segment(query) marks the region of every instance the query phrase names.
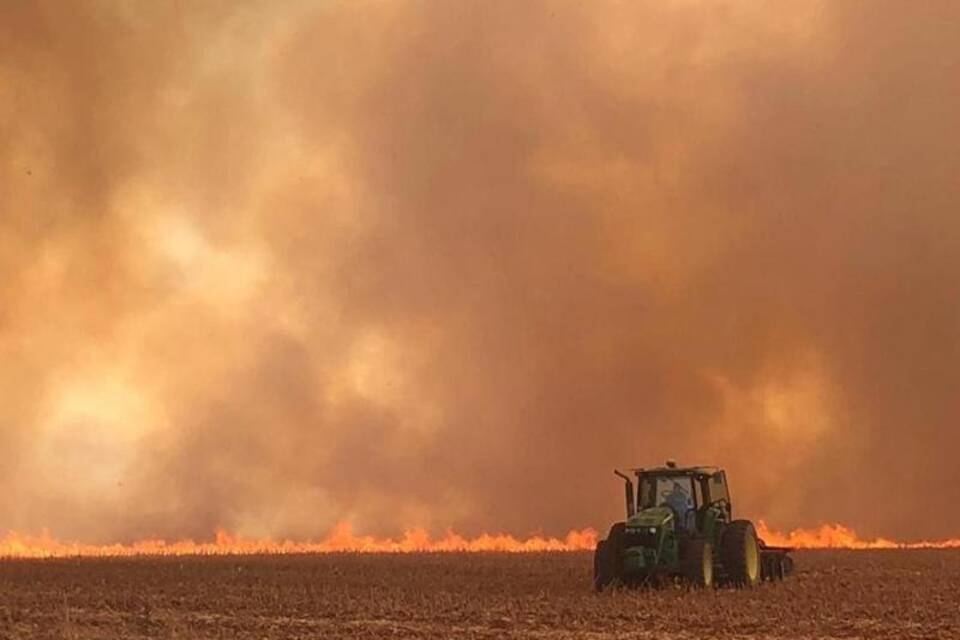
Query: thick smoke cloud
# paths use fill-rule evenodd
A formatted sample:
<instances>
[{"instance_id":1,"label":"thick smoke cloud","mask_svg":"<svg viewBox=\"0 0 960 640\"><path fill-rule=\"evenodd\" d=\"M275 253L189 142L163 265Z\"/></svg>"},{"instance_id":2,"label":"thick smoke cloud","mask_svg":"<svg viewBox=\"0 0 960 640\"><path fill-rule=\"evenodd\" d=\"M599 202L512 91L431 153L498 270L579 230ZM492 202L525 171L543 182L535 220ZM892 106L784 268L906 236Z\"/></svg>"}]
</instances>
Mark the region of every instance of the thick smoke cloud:
<instances>
[{"instance_id":1,"label":"thick smoke cloud","mask_svg":"<svg viewBox=\"0 0 960 640\"><path fill-rule=\"evenodd\" d=\"M560 533L571 527L606 526L622 509L611 467L658 463L667 457L728 467L739 511L783 527L842 521L868 534L915 538L957 535L960 515L928 505L956 502L960 363L960 133L960 52L957 4L598 2L209 3L192 5L107 2L11 2L0 7L0 381L0 442L6 452L0 526L92 541L209 535L217 526L250 535L317 536L342 519L364 532L394 533L406 526Z\"/></svg>"}]
</instances>

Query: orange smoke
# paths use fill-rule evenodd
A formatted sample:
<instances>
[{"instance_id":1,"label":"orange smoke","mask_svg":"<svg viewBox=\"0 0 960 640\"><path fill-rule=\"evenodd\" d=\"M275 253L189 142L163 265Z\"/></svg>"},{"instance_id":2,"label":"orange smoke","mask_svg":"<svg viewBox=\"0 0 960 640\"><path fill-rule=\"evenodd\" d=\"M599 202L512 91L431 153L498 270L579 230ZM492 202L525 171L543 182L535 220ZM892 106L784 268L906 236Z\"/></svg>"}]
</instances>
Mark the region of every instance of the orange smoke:
<instances>
[{"instance_id":1,"label":"orange smoke","mask_svg":"<svg viewBox=\"0 0 960 640\"><path fill-rule=\"evenodd\" d=\"M221 530L217 532L214 540L209 542L148 540L125 544L93 545L58 541L46 533L39 536L32 536L9 532L0 541L0 557L35 558L87 556L97 557L116 556L235 555L357 552L370 553L442 552L523 552L591 550L596 546L597 534L593 529L572 530L563 539L536 536L521 540L506 534L483 534L474 538L466 538L449 530L443 538L434 539L423 529L407 530L399 540L355 535L348 523L340 523L321 541L298 542L286 540L244 538Z\"/></svg>"},{"instance_id":2,"label":"orange smoke","mask_svg":"<svg viewBox=\"0 0 960 640\"><path fill-rule=\"evenodd\" d=\"M791 547L801 549L819 549L830 548L853 549L889 549L948 548L960 548L960 539L956 538L942 541L898 542L883 538L868 540L861 539L854 530L839 524L825 524L817 528L795 530L785 534L771 530L764 521L760 521L757 526L758 535L769 545Z\"/></svg>"}]
</instances>

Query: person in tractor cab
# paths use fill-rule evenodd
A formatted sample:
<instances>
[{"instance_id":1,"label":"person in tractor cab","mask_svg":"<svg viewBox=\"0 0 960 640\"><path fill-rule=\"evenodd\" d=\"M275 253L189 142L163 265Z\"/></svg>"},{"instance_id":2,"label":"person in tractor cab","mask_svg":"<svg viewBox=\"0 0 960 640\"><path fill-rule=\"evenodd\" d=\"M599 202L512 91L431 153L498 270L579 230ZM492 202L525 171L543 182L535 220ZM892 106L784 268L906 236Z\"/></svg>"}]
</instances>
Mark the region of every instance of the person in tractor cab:
<instances>
[{"instance_id":1,"label":"person in tractor cab","mask_svg":"<svg viewBox=\"0 0 960 640\"><path fill-rule=\"evenodd\" d=\"M688 515L692 508L692 500L690 495L679 482L674 481L672 488L669 492L664 492L662 503L672 508L677 515L677 527L681 530L687 528Z\"/></svg>"}]
</instances>

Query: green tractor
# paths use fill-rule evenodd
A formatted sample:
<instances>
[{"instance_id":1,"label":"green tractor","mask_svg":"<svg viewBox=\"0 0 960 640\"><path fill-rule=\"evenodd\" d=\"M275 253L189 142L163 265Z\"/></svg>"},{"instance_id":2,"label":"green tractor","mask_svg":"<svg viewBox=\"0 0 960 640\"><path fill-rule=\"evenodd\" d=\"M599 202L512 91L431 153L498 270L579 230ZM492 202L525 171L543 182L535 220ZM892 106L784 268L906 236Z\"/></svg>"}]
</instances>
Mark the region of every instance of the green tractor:
<instances>
[{"instance_id":1,"label":"green tractor","mask_svg":"<svg viewBox=\"0 0 960 640\"><path fill-rule=\"evenodd\" d=\"M635 499L633 480L625 473L614 471L625 482L626 520L613 525L607 538L598 542L594 559L594 582L597 592L614 585L658 585L667 580L680 580L696 588L710 588L723 585L750 588L762 581L782 579L792 571L793 565L789 548L768 546L758 538L754 525L749 520L735 520L725 471L712 467L679 468L672 459L662 468L631 470L637 482L638 491Z\"/></svg>"}]
</instances>

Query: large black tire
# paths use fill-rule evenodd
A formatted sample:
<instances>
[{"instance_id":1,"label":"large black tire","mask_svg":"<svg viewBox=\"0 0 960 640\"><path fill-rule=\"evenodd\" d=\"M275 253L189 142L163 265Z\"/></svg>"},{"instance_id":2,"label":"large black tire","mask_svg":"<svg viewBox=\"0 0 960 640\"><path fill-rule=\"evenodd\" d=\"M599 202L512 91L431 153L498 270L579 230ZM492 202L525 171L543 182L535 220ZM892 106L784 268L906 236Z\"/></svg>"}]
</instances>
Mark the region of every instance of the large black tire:
<instances>
[{"instance_id":1,"label":"large black tire","mask_svg":"<svg viewBox=\"0 0 960 640\"><path fill-rule=\"evenodd\" d=\"M701 539L693 539L688 543L685 556L682 562L682 572L684 578L691 587L699 589L711 589L714 585L714 563L713 558L714 554L713 545L708 541Z\"/></svg>"},{"instance_id":2,"label":"large black tire","mask_svg":"<svg viewBox=\"0 0 960 640\"><path fill-rule=\"evenodd\" d=\"M742 520L737 520L725 527L719 545L719 556L726 582L740 588L751 588L757 585L761 578L760 546L754 526L750 521Z\"/></svg>"},{"instance_id":3,"label":"large black tire","mask_svg":"<svg viewBox=\"0 0 960 640\"><path fill-rule=\"evenodd\" d=\"M600 540L597 545L594 556L594 587L597 592L601 592L610 582L612 578L610 574L609 566L610 562L608 557L609 553L606 540Z\"/></svg>"},{"instance_id":4,"label":"large black tire","mask_svg":"<svg viewBox=\"0 0 960 640\"><path fill-rule=\"evenodd\" d=\"M594 587L598 593L605 588L622 580L623 568L623 556L625 532L625 523L620 522L613 525L607 539L599 542L596 549L594 559Z\"/></svg>"}]
</instances>

